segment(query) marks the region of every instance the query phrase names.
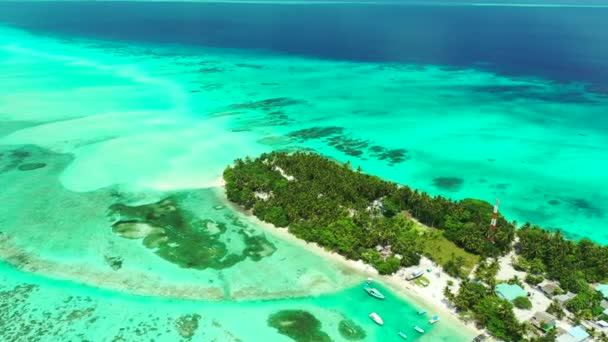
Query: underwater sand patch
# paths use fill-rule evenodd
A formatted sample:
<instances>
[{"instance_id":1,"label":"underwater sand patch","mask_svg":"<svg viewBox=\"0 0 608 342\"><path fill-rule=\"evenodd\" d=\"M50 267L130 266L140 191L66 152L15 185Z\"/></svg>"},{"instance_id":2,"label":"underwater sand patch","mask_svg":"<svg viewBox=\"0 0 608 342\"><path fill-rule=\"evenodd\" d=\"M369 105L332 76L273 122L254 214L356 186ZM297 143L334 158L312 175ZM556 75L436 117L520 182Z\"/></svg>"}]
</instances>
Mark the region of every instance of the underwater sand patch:
<instances>
[{"instance_id":1,"label":"underwater sand patch","mask_svg":"<svg viewBox=\"0 0 608 342\"><path fill-rule=\"evenodd\" d=\"M8 264L16 268L29 272L62 279L69 279L93 286L112 289L124 292L146 295L177 298L192 299L220 300L225 298L225 294L222 289L215 287L207 287L184 284L165 283L162 278L144 273L131 271L127 272L106 271L94 268L85 263L64 264L42 259L14 245L6 234L0 234L0 258Z\"/></svg>"},{"instance_id":2,"label":"underwater sand patch","mask_svg":"<svg viewBox=\"0 0 608 342\"><path fill-rule=\"evenodd\" d=\"M112 226L112 231L117 234L124 238L133 239L140 239L148 237L148 235L156 233L157 234L165 231L161 228L154 227L147 223L140 222L134 221L118 221Z\"/></svg>"}]
</instances>

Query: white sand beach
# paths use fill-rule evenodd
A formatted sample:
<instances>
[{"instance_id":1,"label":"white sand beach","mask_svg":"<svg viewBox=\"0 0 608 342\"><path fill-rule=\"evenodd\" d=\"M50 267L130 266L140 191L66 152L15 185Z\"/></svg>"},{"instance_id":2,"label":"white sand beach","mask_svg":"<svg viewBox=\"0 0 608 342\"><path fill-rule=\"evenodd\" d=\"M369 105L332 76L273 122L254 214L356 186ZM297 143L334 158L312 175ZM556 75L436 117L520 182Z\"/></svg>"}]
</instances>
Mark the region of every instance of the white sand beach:
<instances>
[{"instance_id":1,"label":"white sand beach","mask_svg":"<svg viewBox=\"0 0 608 342\"><path fill-rule=\"evenodd\" d=\"M450 321L452 325L462 326L471 338L484 332L471 323L467 323L461 320L455 310L444 297L443 290L450 279L454 283L451 287L454 293L458 288L459 280L450 276L442 270L440 266L423 256L419 265L400 269L397 273L387 276L379 275L376 269L360 260L350 260L339 254L325 249L317 244L302 240L289 233L287 228L279 228L269 223L263 222L247 211L229 201L225 196L224 187L216 189L225 200L226 205L237 211L244 213L259 227L271 234L277 236L294 244L303 246L308 250L321 256L340 267L344 268L348 272L355 272L360 274L363 278L368 277L387 285L401 297L425 310L430 314L440 316L442 320ZM427 287L420 286L411 281L405 280L406 276L419 269L426 270L431 268L431 272L424 275L431 282Z\"/></svg>"}]
</instances>

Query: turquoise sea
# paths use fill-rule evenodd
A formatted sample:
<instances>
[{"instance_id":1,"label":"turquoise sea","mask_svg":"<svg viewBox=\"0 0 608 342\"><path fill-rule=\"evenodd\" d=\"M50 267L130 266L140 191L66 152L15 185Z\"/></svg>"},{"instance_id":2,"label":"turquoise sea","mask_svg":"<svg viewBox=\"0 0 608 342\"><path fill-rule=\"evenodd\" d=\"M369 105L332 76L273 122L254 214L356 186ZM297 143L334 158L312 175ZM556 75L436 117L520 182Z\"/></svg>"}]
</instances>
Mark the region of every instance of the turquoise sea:
<instances>
[{"instance_id":1,"label":"turquoise sea","mask_svg":"<svg viewBox=\"0 0 608 342\"><path fill-rule=\"evenodd\" d=\"M336 341L343 340L337 327L346 318L362 326L371 342L397 340L396 331L404 328L414 340L413 324L426 325L414 312L423 305L383 287L389 298L384 304L371 299L360 288L366 277L307 250L305 245L283 239L225 202L219 179L225 166L237 158L273 150L309 150L362 167L364 171L430 192L454 198L501 199L501 211L508 219L533 222L575 238L587 237L605 245L608 204L608 115L608 49L601 44L607 33L592 29L608 15L607 9L531 8L473 9L469 6L415 6L362 8L357 4L323 5L199 4L69 3L0 3L0 229L0 340L89 340L93 341L180 340L177 324L200 314L192 340L289 341L266 324L269 316L281 310L307 310L322 322L322 330ZM115 210L117 204L156 210L175 208L221 258L198 265L180 262L150 246L142 236L127 236L114 227L124 211ZM457 341L470 339L470 333L457 322L442 321L419 339ZM366 317L372 310L380 313L388 324L380 329ZM369 16L385 18L364 26L351 26ZM187 248L186 240L176 240L171 248ZM252 254L250 247L255 241L262 249ZM491 17L505 17L495 25Z\"/></svg>"}]
</instances>

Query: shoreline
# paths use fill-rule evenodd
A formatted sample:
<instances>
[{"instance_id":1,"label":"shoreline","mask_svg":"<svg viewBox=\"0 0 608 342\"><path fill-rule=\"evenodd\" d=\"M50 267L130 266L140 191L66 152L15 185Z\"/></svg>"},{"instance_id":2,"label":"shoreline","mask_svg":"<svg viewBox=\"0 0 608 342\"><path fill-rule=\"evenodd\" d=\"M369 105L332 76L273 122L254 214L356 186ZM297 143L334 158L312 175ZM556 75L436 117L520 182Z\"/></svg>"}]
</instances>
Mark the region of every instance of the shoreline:
<instances>
[{"instance_id":1,"label":"shoreline","mask_svg":"<svg viewBox=\"0 0 608 342\"><path fill-rule=\"evenodd\" d=\"M440 316L442 320L446 320L455 325L463 327L471 338L486 332L476 327L473 323L467 323L461 320L453 309L449 308L444 300L442 289L438 294L434 293L434 288L417 286L403 278L414 269L424 269L423 264L433 263L423 256L420 265L407 268L401 268L397 273L390 275L379 275L376 269L360 260L356 261L348 259L338 253L327 250L318 244L300 239L288 232L288 228L281 228L260 220L249 211L229 201L222 186L213 189L220 199L230 208L245 215L261 229L270 234L289 242L303 247L307 250L320 256L347 271L356 273L361 275L363 281L368 277L379 280L399 297L411 303L429 310ZM452 280L456 285L457 281L445 273L438 266L433 264L433 268L436 275L444 280Z\"/></svg>"},{"instance_id":2,"label":"shoreline","mask_svg":"<svg viewBox=\"0 0 608 342\"><path fill-rule=\"evenodd\" d=\"M40 259L12 245L8 236L0 236L0 256L4 262L17 270L43 277L71 282L105 290L137 296L151 296L170 299L218 302L226 300L237 302L242 301L275 300L323 295L334 291L283 294L279 297L266 294L241 298L226 298L214 287L182 286L175 284L159 284L147 274L139 274L134 277L118 272L112 272L100 274L88 268L85 264L71 265L68 270L53 262ZM221 202L232 210L243 214L249 222L263 231L315 254L328 261L340 271L364 282L367 276L379 281L396 295L415 306L423 308L433 315L437 314L452 327L462 327L463 335L471 338L483 332L472 324L463 322L454 311L443 300L442 288L417 286L404 279L404 275L416 269L426 269L425 265L432 266L434 275L446 281L450 279L457 283L429 260L423 257L419 266L400 269L396 274L384 276L380 275L373 267L360 260L356 261L347 259L338 253L329 251L315 243L308 242L293 235L285 228L280 228L260 220L250 212L228 200L225 191L225 183L222 177L218 177L210 188ZM144 286L153 283L162 286ZM142 278L148 281L141 282ZM436 285L438 281L432 281Z\"/></svg>"}]
</instances>

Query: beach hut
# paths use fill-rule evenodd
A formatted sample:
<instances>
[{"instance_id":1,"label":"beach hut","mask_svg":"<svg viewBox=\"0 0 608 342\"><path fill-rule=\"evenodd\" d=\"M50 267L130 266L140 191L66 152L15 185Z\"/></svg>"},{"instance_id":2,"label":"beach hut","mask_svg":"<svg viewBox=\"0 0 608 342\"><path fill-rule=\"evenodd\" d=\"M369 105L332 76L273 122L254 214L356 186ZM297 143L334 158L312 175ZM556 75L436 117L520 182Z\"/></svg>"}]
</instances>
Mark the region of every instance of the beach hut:
<instances>
[{"instance_id":1,"label":"beach hut","mask_svg":"<svg viewBox=\"0 0 608 342\"><path fill-rule=\"evenodd\" d=\"M564 306L567 301L575 297L575 294L574 294L570 292L565 293L567 294L557 295L552 298L562 306Z\"/></svg>"},{"instance_id":2,"label":"beach hut","mask_svg":"<svg viewBox=\"0 0 608 342\"><path fill-rule=\"evenodd\" d=\"M555 283L549 282L542 285L538 285L538 289L542 292L548 297L550 298L554 296L556 294L560 294L558 293L562 291L561 290Z\"/></svg>"},{"instance_id":3,"label":"beach hut","mask_svg":"<svg viewBox=\"0 0 608 342\"><path fill-rule=\"evenodd\" d=\"M503 298L509 301L513 301L516 297L527 297L527 292L520 286L515 284L501 283L496 286L495 290L498 296Z\"/></svg>"},{"instance_id":4,"label":"beach hut","mask_svg":"<svg viewBox=\"0 0 608 342\"><path fill-rule=\"evenodd\" d=\"M561 335L556 338L556 342L582 342L588 340L590 336L587 332L583 327L579 325L570 329L566 334Z\"/></svg>"},{"instance_id":5,"label":"beach hut","mask_svg":"<svg viewBox=\"0 0 608 342\"><path fill-rule=\"evenodd\" d=\"M545 332L552 330L556 326L557 322L557 318L554 316L545 312L540 312L540 311L535 313L531 320L532 325L541 330Z\"/></svg>"}]
</instances>

